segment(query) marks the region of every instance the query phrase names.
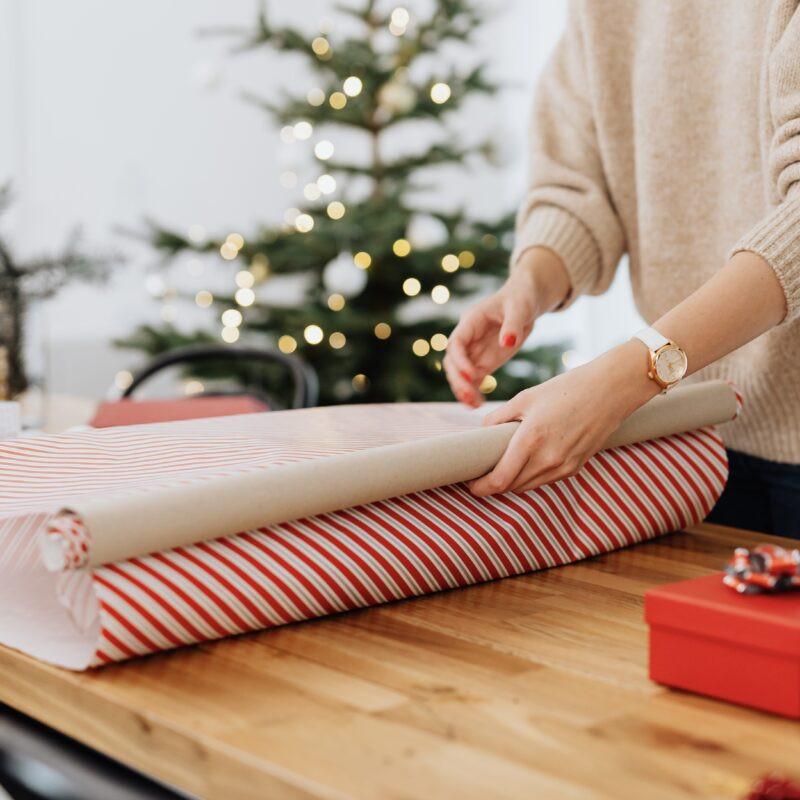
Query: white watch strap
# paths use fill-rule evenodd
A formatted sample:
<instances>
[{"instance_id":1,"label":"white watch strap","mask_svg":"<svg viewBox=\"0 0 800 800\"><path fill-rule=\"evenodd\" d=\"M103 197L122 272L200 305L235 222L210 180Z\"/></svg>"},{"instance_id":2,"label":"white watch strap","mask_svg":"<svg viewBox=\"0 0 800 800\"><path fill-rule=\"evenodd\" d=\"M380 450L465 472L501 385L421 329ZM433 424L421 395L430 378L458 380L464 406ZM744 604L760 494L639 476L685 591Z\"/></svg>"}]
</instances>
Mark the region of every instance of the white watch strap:
<instances>
[{"instance_id":1,"label":"white watch strap","mask_svg":"<svg viewBox=\"0 0 800 800\"><path fill-rule=\"evenodd\" d=\"M669 343L668 339L662 335L652 327L647 327L635 333L633 338L639 339L641 341L647 346L649 350L654 352L665 345Z\"/></svg>"}]
</instances>

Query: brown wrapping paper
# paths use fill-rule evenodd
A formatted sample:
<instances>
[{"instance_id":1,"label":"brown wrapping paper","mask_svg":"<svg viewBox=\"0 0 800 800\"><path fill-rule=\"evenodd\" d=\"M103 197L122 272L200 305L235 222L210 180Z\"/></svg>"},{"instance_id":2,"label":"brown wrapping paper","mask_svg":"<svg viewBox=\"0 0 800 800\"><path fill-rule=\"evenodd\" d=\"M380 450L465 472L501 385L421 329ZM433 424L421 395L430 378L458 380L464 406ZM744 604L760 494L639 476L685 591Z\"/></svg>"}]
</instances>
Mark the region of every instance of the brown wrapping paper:
<instances>
[{"instance_id":1,"label":"brown wrapping paper","mask_svg":"<svg viewBox=\"0 0 800 800\"><path fill-rule=\"evenodd\" d=\"M81 517L92 536L90 564L94 566L244 531L476 478L494 468L519 424L514 422L326 457L305 462L214 476L197 483L166 484L136 492L116 492L80 498L66 508ZM719 380L676 388L668 394L658 396L631 415L604 445L608 448L682 432L728 421L737 415L737 399L731 386Z\"/></svg>"}]
</instances>

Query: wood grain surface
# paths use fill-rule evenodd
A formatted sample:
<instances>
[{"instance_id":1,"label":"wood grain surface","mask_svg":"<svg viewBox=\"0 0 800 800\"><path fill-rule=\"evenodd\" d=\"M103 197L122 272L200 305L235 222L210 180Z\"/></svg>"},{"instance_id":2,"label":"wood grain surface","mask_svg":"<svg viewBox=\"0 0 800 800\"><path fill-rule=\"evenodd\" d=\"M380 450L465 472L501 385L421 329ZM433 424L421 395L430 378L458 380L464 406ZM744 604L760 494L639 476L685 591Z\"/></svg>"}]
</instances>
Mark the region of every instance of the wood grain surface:
<instances>
[{"instance_id":1,"label":"wood grain surface","mask_svg":"<svg viewBox=\"0 0 800 800\"><path fill-rule=\"evenodd\" d=\"M736 545L779 540L703 524L691 530L571 566L225 640L81 674L50 667L0 647L0 700L119 760L193 794L211 800L250 800L270 798L505 798L655 800L742 797L755 778L769 771L800 779L800 725L781 718L656 686L647 680L647 633L642 610L642 596L649 587L718 570Z\"/></svg>"}]
</instances>

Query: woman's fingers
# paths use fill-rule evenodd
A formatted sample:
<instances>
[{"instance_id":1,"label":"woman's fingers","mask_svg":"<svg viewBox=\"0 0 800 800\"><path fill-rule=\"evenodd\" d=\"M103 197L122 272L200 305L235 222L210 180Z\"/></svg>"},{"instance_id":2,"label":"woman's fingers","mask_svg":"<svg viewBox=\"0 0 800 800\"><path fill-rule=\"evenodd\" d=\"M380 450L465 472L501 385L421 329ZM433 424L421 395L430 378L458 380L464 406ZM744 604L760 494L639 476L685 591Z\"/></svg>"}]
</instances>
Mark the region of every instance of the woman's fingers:
<instances>
[{"instance_id":1,"label":"woman's fingers","mask_svg":"<svg viewBox=\"0 0 800 800\"><path fill-rule=\"evenodd\" d=\"M474 385L465 379L456 365L454 361L446 356L443 362L443 365L447 379L453 393L458 400L469 406L476 407L482 402L482 398Z\"/></svg>"},{"instance_id":2,"label":"woman's fingers","mask_svg":"<svg viewBox=\"0 0 800 800\"><path fill-rule=\"evenodd\" d=\"M486 475L469 483L470 491L477 496L483 496L505 492L514 482L529 460L532 449L532 442L529 434L521 426L513 436L503 456L493 470Z\"/></svg>"},{"instance_id":3,"label":"woman's fingers","mask_svg":"<svg viewBox=\"0 0 800 800\"><path fill-rule=\"evenodd\" d=\"M510 490L518 493L528 491L553 482L573 476L579 471L583 463L580 458L572 455L555 454L551 456L544 451L539 459L533 459L525 470L521 471Z\"/></svg>"},{"instance_id":4,"label":"woman's fingers","mask_svg":"<svg viewBox=\"0 0 800 800\"><path fill-rule=\"evenodd\" d=\"M487 321L483 313L477 308L463 316L448 338L447 349L447 357L457 369L460 377L471 384L480 380L483 376L477 374L475 365L471 356L470 347L481 340L486 335Z\"/></svg>"},{"instance_id":5,"label":"woman's fingers","mask_svg":"<svg viewBox=\"0 0 800 800\"><path fill-rule=\"evenodd\" d=\"M575 475L579 470L581 466L576 466L571 468L563 464L552 469L533 473L528 479L520 476L510 491L517 493L531 491L545 485L566 479Z\"/></svg>"},{"instance_id":6,"label":"woman's fingers","mask_svg":"<svg viewBox=\"0 0 800 800\"><path fill-rule=\"evenodd\" d=\"M520 411L517 403L514 402L515 398L488 413L483 419L482 424L485 427L519 419L520 417Z\"/></svg>"},{"instance_id":7,"label":"woman's fingers","mask_svg":"<svg viewBox=\"0 0 800 800\"><path fill-rule=\"evenodd\" d=\"M476 368L469 356L466 345L462 339L456 337L454 332L448 340L447 351L445 358L448 363L457 371L456 373L462 381L472 384L478 379Z\"/></svg>"},{"instance_id":8,"label":"woman's fingers","mask_svg":"<svg viewBox=\"0 0 800 800\"><path fill-rule=\"evenodd\" d=\"M464 316L448 338L447 351L443 363L448 381L455 395L461 402L476 407L483 402L483 397L477 388L485 375L477 364L474 351L482 352L481 343L489 335L490 321L485 312L477 308Z\"/></svg>"},{"instance_id":9,"label":"woman's fingers","mask_svg":"<svg viewBox=\"0 0 800 800\"><path fill-rule=\"evenodd\" d=\"M530 311L527 301L510 294L503 303L503 321L498 336L498 342L501 348L512 351L522 345L525 337L525 328L530 322Z\"/></svg>"}]
</instances>

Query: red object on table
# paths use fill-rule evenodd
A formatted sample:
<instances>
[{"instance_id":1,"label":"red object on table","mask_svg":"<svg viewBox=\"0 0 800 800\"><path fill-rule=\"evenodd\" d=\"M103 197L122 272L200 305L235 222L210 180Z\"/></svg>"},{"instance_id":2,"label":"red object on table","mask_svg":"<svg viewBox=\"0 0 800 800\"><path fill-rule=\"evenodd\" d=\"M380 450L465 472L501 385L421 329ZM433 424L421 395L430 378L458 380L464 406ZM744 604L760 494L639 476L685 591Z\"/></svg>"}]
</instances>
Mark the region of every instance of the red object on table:
<instances>
[{"instance_id":1,"label":"red object on table","mask_svg":"<svg viewBox=\"0 0 800 800\"><path fill-rule=\"evenodd\" d=\"M800 800L800 785L797 784L787 779L771 777L767 776L758 780L744 800Z\"/></svg>"},{"instance_id":2,"label":"red object on table","mask_svg":"<svg viewBox=\"0 0 800 800\"><path fill-rule=\"evenodd\" d=\"M721 572L712 575L662 586L649 591L645 597L645 618L650 627L650 678L656 682L794 718L800 719L800 593L742 595L724 586Z\"/></svg>"},{"instance_id":3,"label":"red object on table","mask_svg":"<svg viewBox=\"0 0 800 800\"><path fill-rule=\"evenodd\" d=\"M170 399L140 400L126 399L101 403L89 425L95 428L101 428L223 416L260 412L268 410L267 406L255 398L247 395L210 396Z\"/></svg>"}]
</instances>

